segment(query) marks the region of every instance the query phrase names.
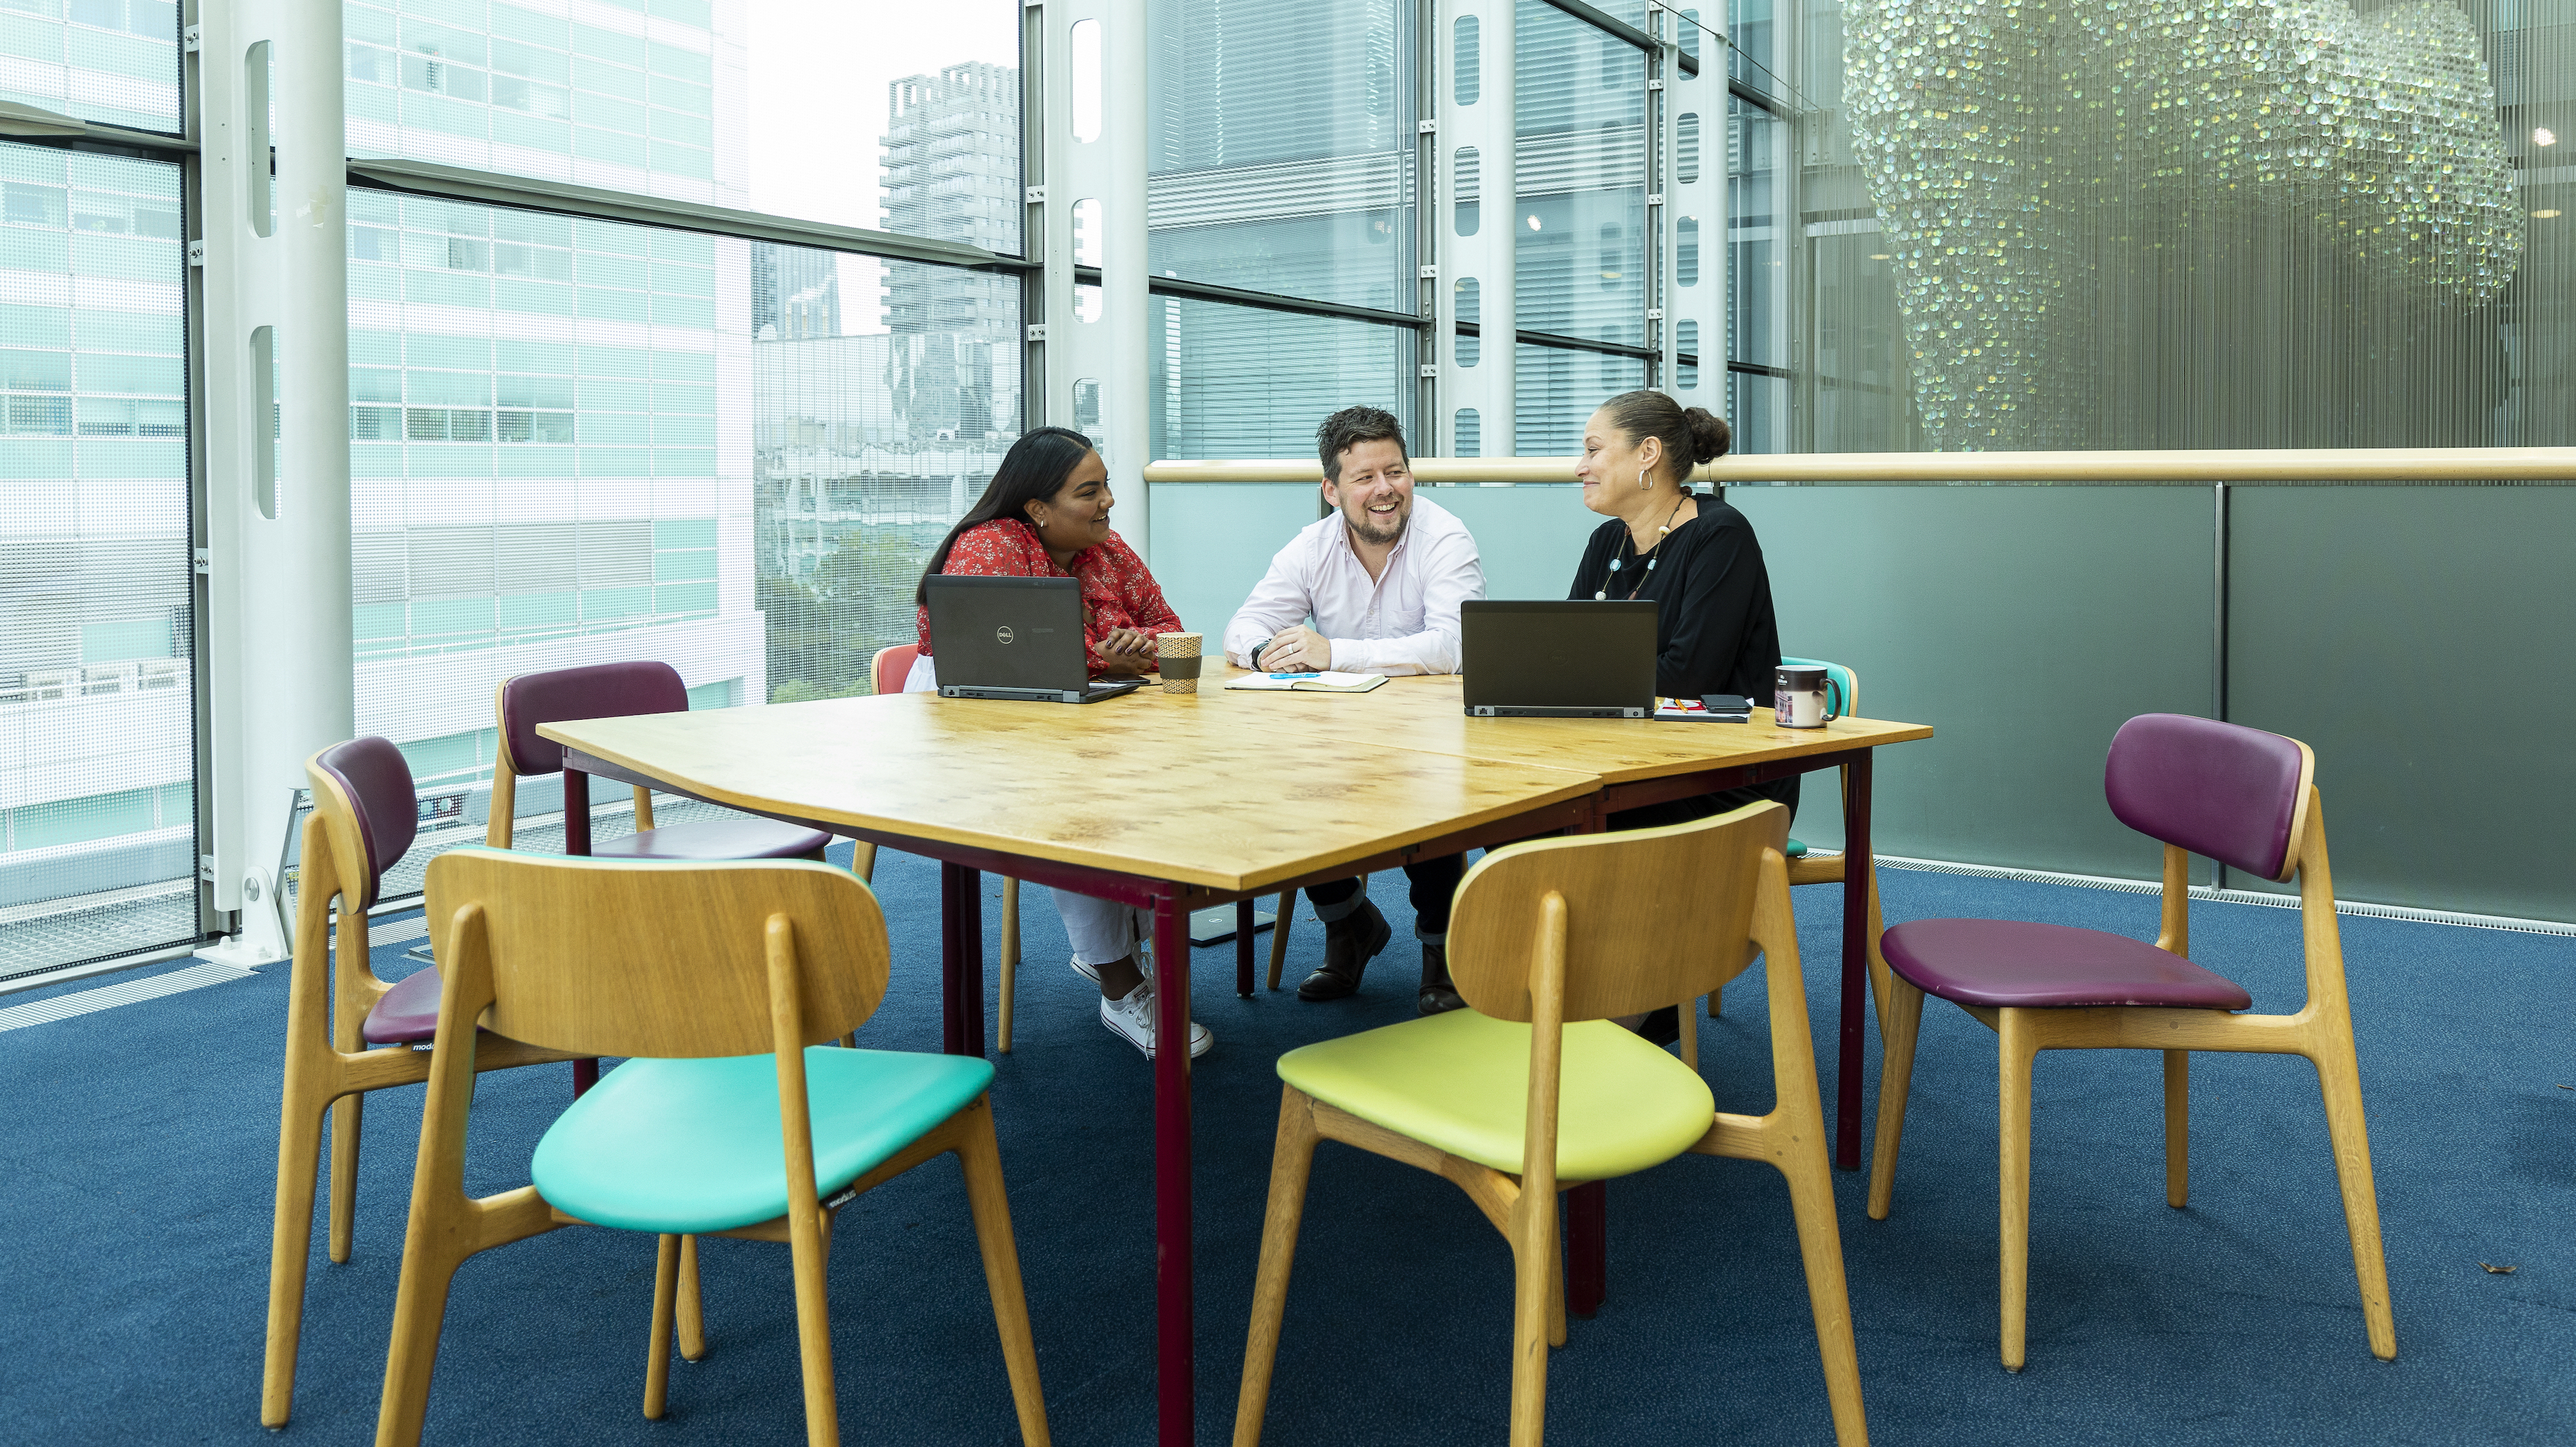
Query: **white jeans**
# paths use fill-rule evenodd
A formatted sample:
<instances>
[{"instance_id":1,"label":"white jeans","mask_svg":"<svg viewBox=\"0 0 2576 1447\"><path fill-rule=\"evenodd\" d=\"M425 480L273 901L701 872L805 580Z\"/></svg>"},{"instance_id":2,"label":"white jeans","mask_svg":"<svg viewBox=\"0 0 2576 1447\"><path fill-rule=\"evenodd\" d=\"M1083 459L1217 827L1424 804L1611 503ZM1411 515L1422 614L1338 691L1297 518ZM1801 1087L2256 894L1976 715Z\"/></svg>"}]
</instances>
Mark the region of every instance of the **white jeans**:
<instances>
[{"instance_id":1,"label":"white jeans","mask_svg":"<svg viewBox=\"0 0 2576 1447\"><path fill-rule=\"evenodd\" d=\"M1151 919L1143 910L1062 889L1049 889L1072 945L1074 959L1086 965L1097 966L1112 963L1137 952L1138 942L1151 940ZM904 692L937 692L935 659L927 654L918 656L906 680Z\"/></svg>"}]
</instances>

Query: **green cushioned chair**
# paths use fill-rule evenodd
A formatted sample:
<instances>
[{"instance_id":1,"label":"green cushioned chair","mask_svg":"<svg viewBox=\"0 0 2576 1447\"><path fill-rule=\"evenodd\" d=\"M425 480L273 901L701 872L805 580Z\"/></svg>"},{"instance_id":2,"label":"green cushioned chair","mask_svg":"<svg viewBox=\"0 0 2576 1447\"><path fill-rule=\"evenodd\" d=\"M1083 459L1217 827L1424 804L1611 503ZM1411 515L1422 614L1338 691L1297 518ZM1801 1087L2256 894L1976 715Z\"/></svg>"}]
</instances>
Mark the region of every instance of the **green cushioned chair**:
<instances>
[{"instance_id":1,"label":"green cushioned chair","mask_svg":"<svg viewBox=\"0 0 2576 1447\"><path fill-rule=\"evenodd\" d=\"M643 1413L659 1419L666 1404L682 1236L714 1233L790 1244L809 1443L839 1442L825 1286L826 1235L839 1208L867 1190L945 1152L960 1157L1023 1443L1041 1447L1049 1438L987 1095L993 1068L980 1058L814 1047L856 1030L883 1000L889 960L884 922L869 887L849 873L815 862L670 863L542 856L463 848L431 863L426 887L444 979L378 1436L380 1447L418 1442L451 1276L472 1254L562 1226L587 1224L657 1234L660 1248ZM550 1126L533 1154L530 1186L475 1200L464 1195L463 1161L478 1039L516 1042L593 1057L631 1057Z\"/></svg>"},{"instance_id":2,"label":"green cushioned chair","mask_svg":"<svg viewBox=\"0 0 2576 1447\"><path fill-rule=\"evenodd\" d=\"M1839 883L1845 880L1843 855L1813 856L1807 845L1792 836L1784 845L1790 884ZM1848 666L1818 659L1782 657L1783 666L1812 666L1826 669L1830 688L1829 699L1844 716L1857 712L1858 685L1856 672ZM1887 992L1885 966L1878 953L1879 907L1873 867L1869 899L1870 937L1869 956L1874 992L1883 1014ZM1695 1012L1685 1009L1680 1016L1680 1059L1697 1067L1697 1036ZM1721 993L1712 990L1707 996L1707 1014L1714 1019L1722 1014ZM1848 766L1836 770L1843 787L1848 788Z\"/></svg>"},{"instance_id":3,"label":"green cushioned chair","mask_svg":"<svg viewBox=\"0 0 2576 1447\"><path fill-rule=\"evenodd\" d=\"M1303 1047L1279 1058L1282 1104L1234 1442L1257 1447L1269 1394L1295 1245L1317 1142L1332 1138L1436 1173L1460 1185L1513 1247L1516 1279L1510 1442L1537 1447L1544 1429L1547 1350L1567 1339L1556 1208L1559 1189L1650 1168L1691 1152L1767 1162L1787 1177L1838 1442L1860 1447L1866 1436L1818 1086L1782 851L1789 813L1771 802L1679 826L1541 840L1487 853L1460 885L1449 938L1451 975L1471 1008ZM1720 1113L1698 1073L1613 1021L1712 991L1759 956L1767 961L1776 1105L1763 1117ZM1678 1264L1701 1259L1685 1249L1663 1258Z\"/></svg>"}]
</instances>

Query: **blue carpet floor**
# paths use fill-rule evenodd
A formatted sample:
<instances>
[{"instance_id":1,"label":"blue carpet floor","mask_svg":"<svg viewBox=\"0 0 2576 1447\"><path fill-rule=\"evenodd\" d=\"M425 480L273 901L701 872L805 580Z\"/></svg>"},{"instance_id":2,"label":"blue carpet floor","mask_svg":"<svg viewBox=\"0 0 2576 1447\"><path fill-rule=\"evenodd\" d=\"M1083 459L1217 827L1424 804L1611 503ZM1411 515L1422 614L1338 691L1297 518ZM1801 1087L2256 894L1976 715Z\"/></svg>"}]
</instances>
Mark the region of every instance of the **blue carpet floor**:
<instances>
[{"instance_id":1,"label":"blue carpet floor","mask_svg":"<svg viewBox=\"0 0 2576 1447\"><path fill-rule=\"evenodd\" d=\"M2196 1061L2192 1207L2163 1205L2157 1057L2117 1052L2042 1056L2035 1119L2029 1370L2015 1377L1997 1365L1993 1038L1938 1001L1927 1016L1893 1217L1867 1221L1860 1173L1836 1179L1870 1426L1878 1443L2576 1443L2576 1090L2576 940L2355 918L2344 920L2400 1346L2394 1365L2368 1355L2313 1071L2294 1058L2203 1056ZM255 1442L285 969L262 976L0 1035L0 1440L32 1443ZM803 1437L786 1249L733 1240L705 1247L711 1358L676 1368L671 1416L657 1426L639 1415L654 1243L618 1232L563 1231L482 1256L456 1278L427 1432L444 1443L794 1443ZM1689 1158L1611 1186L1610 1301L1552 1360L1549 1417L1562 1442L1830 1442L1821 1377L1783 1186L1757 1165ZM1015 1053L1001 1057L994 1099L1052 1427L1066 1447L1151 1442L1154 1397L1149 1068L1099 1026L1050 907L1032 897ZM1318 1160L1268 1425L1275 1443L1494 1443L1507 1421L1508 1252L1455 1189L1428 1175L1328 1144ZM957 1170L942 1160L864 1198L839 1221L831 1270L842 1423L850 1443L1006 1443L1017 1439ZM1221 1442L1231 1422L1277 1102L1273 1058L1298 1043L1411 1016L1414 970L1400 877L1381 876L1375 894L1399 935L1354 1002L1233 997L1230 946L1199 953L1200 1018L1219 1039L1196 1073L1199 1437ZM416 1087L370 1098L353 1261L312 1270L292 1439L358 1444L373 1431L418 1123ZM1956 914L2037 918L2153 935L2152 897L1891 871L1883 880L1889 920ZM889 854L878 879L895 932L896 982L863 1041L880 1048L937 1048L936 870ZM2194 908L2195 956L2248 984L2261 1010L2293 1009L2301 991L2296 913L2216 903ZM568 1066L487 1075L477 1095L470 1186L484 1192L523 1182L532 1144L568 1097ZM1721 1105L1768 1108L1767 1026L1758 976L1744 978L1701 1040ZM1798 891L1812 1012L1829 1072L1838 889ZM1291 984L1320 958L1311 915L1292 937Z\"/></svg>"}]
</instances>

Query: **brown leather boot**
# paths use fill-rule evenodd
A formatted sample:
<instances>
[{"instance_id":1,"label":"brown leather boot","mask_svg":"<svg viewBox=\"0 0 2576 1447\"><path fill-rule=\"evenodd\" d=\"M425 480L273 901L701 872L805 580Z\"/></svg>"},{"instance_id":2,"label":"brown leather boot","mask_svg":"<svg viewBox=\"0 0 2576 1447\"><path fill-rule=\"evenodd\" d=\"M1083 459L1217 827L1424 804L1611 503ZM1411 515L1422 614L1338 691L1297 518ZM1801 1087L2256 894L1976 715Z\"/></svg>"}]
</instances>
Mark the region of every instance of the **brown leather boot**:
<instances>
[{"instance_id":1,"label":"brown leather boot","mask_svg":"<svg viewBox=\"0 0 2576 1447\"><path fill-rule=\"evenodd\" d=\"M1418 992L1418 1012L1426 1016L1464 1008L1466 1003L1455 989L1448 971L1445 942L1426 942L1422 944L1423 964L1422 982Z\"/></svg>"},{"instance_id":2,"label":"brown leather boot","mask_svg":"<svg viewBox=\"0 0 2576 1447\"><path fill-rule=\"evenodd\" d=\"M1325 963L1300 984L1297 994L1302 1001L1327 1001L1345 998L1357 992L1366 964L1384 949L1391 937L1391 927L1373 902L1364 899L1358 909L1343 919L1326 924Z\"/></svg>"}]
</instances>

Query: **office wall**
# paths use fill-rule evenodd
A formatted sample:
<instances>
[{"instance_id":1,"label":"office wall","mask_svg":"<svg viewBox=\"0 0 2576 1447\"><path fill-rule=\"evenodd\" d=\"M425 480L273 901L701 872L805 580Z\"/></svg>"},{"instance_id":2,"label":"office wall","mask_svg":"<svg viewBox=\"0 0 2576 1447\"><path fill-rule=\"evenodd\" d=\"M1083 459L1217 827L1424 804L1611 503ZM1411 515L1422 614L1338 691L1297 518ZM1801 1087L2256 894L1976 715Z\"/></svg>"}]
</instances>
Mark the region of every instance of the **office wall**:
<instances>
[{"instance_id":1,"label":"office wall","mask_svg":"<svg viewBox=\"0 0 2576 1447\"><path fill-rule=\"evenodd\" d=\"M1738 487L1729 493L1763 538L1786 653L1844 661L1860 672L1864 713L1935 725L1934 740L1884 749L1877 765L1877 847L1890 854L2151 880L2159 852L2111 818L2100 792L2103 755L2121 721L2150 710L2206 714L2213 708L2215 497L2202 487ZM2576 754L2557 747L2558 722L2576 715L2576 604L2565 540L2576 536L2576 488L2233 488L2229 716L2304 739L2318 751L2342 898L2576 922L2566 822L2576 815ZM1155 567L1192 626L1221 627L1281 539L1314 515L1309 486L1157 485ZM1594 522L1571 485L1426 489L1476 531L1492 596L1561 597L1582 535ZM1838 798L1823 775L1802 797L1797 835L1829 848L1840 841ZM2231 871L2231 888L2261 885Z\"/></svg>"},{"instance_id":2,"label":"office wall","mask_svg":"<svg viewBox=\"0 0 2576 1447\"><path fill-rule=\"evenodd\" d=\"M2345 899L2576 922L2576 852L2570 849L2570 818L2576 818L2576 756L2564 744L2576 706L2575 489L2554 487L2239 488L2233 500L2230 717L2294 735L2315 748L2337 887Z\"/></svg>"}]
</instances>

